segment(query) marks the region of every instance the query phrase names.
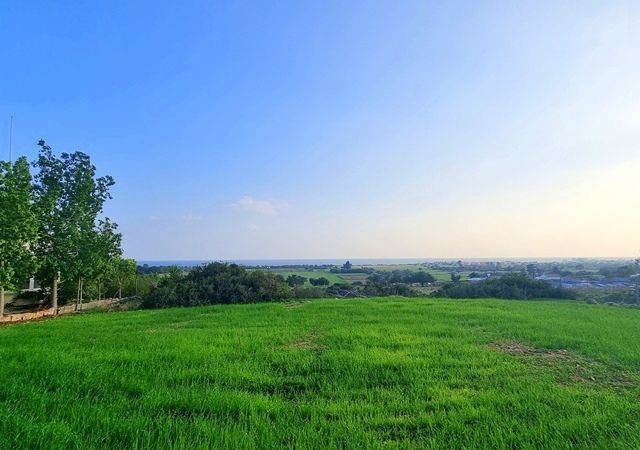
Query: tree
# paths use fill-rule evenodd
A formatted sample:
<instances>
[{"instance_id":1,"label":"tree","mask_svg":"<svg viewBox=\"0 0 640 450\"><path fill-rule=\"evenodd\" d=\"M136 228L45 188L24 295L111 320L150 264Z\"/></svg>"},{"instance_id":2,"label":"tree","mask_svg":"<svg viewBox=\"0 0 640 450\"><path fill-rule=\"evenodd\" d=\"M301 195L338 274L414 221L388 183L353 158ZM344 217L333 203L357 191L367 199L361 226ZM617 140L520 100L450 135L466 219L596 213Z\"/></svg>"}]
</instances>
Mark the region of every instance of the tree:
<instances>
[{"instance_id":1,"label":"tree","mask_svg":"<svg viewBox=\"0 0 640 450\"><path fill-rule=\"evenodd\" d=\"M421 270L416 272L415 272L408 277L408 280L413 283L420 283L421 286L425 286L426 284L435 282L435 278L430 274Z\"/></svg>"},{"instance_id":2,"label":"tree","mask_svg":"<svg viewBox=\"0 0 640 450\"><path fill-rule=\"evenodd\" d=\"M34 204L38 220L38 241L34 251L41 264L38 276L43 283L51 283L51 303L57 315L58 301L58 284L63 274L66 281L78 281L77 300L79 304L82 297L82 284L85 279L96 274L104 265L104 261L119 253L120 237L115 231L116 225L107 219L99 220L105 201L111 198L109 188L115 183L111 176L96 177L96 168L91 163L89 156L81 152L63 153L60 158L56 157L43 139L38 142L40 148L38 159L33 165L39 170L35 177L34 192L35 199Z\"/></svg>"},{"instance_id":3,"label":"tree","mask_svg":"<svg viewBox=\"0 0 640 450\"><path fill-rule=\"evenodd\" d=\"M5 289L16 288L35 272L35 261L33 257L32 248L37 236L37 229L36 218L32 206L31 176L29 172L29 165L25 157L21 157L12 164L8 162L0 162L0 317L4 316L5 300Z\"/></svg>"},{"instance_id":4,"label":"tree","mask_svg":"<svg viewBox=\"0 0 640 450\"><path fill-rule=\"evenodd\" d=\"M454 272L453 271L450 275L451 279L452 282L456 283L460 281L461 277L461 275Z\"/></svg>"},{"instance_id":5,"label":"tree","mask_svg":"<svg viewBox=\"0 0 640 450\"><path fill-rule=\"evenodd\" d=\"M342 268L345 270L351 270L352 266L353 265L349 262L351 261L347 261L343 264Z\"/></svg>"},{"instance_id":6,"label":"tree","mask_svg":"<svg viewBox=\"0 0 640 450\"><path fill-rule=\"evenodd\" d=\"M302 286L307 280L307 278L294 274L290 274L286 279L287 284L292 287Z\"/></svg>"},{"instance_id":7,"label":"tree","mask_svg":"<svg viewBox=\"0 0 640 450\"><path fill-rule=\"evenodd\" d=\"M118 286L118 299L122 299L122 289L123 285L127 280L136 275L136 271L137 267L134 259L126 259L118 257L118 258L112 261L112 268L114 277L117 282Z\"/></svg>"},{"instance_id":8,"label":"tree","mask_svg":"<svg viewBox=\"0 0 640 450\"><path fill-rule=\"evenodd\" d=\"M530 263L526 265L526 270L527 274L533 278L535 277L538 271L537 266L535 263Z\"/></svg>"},{"instance_id":9,"label":"tree","mask_svg":"<svg viewBox=\"0 0 640 450\"><path fill-rule=\"evenodd\" d=\"M121 260L121 245L122 235L116 231L118 226L107 218L99 220L97 232L94 235L95 241L93 244L93 260L91 276L96 278L98 282L98 298L101 299L101 282L104 275L113 272L114 266L118 267L113 263ZM134 262L134 274L135 272L135 260Z\"/></svg>"},{"instance_id":10,"label":"tree","mask_svg":"<svg viewBox=\"0 0 640 450\"><path fill-rule=\"evenodd\" d=\"M327 286L331 283L330 282L327 278L323 277L320 277L316 279L312 278L309 279L311 285L316 286Z\"/></svg>"}]
</instances>

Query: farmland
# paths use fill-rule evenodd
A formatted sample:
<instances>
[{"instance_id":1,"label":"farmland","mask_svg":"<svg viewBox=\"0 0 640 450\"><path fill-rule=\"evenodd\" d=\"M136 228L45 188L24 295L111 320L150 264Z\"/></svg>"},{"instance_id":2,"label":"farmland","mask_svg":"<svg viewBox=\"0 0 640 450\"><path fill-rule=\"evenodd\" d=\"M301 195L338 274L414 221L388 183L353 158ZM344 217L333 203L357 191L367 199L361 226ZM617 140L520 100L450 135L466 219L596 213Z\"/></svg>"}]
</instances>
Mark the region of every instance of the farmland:
<instances>
[{"instance_id":1,"label":"farmland","mask_svg":"<svg viewBox=\"0 0 640 450\"><path fill-rule=\"evenodd\" d=\"M291 275L296 275L301 276L307 279L306 284L309 284L308 278L318 278L323 277L329 280L330 283L343 283L346 281L338 274L332 273L327 270L301 270L283 269L273 268L268 271L275 273L284 277L285 278Z\"/></svg>"},{"instance_id":2,"label":"farmland","mask_svg":"<svg viewBox=\"0 0 640 450\"><path fill-rule=\"evenodd\" d=\"M377 298L362 300L324 300L88 314L0 328L0 417L0 448L173 448L198 447L269 448L283 446L306 448L340 447L469 448L640 448L640 345L640 310L554 301L462 300Z\"/></svg>"},{"instance_id":3,"label":"farmland","mask_svg":"<svg viewBox=\"0 0 640 450\"><path fill-rule=\"evenodd\" d=\"M348 273L333 273L326 269L305 270L303 269L282 269L274 267L267 269L271 272L281 275L285 278L290 275L296 275L308 278L306 279L324 277L328 279L330 283L341 283L366 282L369 274L360 272ZM403 271L418 271L421 265L415 264L377 264L375 265L354 266L355 269L373 269L380 272ZM450 281L451 272L442 270L433 270L427 269L426 271L432 275L438 282L446 282ZM468 279L469 271L460 271L461 279L464 280Z\"/></svg>"}]
</instances>

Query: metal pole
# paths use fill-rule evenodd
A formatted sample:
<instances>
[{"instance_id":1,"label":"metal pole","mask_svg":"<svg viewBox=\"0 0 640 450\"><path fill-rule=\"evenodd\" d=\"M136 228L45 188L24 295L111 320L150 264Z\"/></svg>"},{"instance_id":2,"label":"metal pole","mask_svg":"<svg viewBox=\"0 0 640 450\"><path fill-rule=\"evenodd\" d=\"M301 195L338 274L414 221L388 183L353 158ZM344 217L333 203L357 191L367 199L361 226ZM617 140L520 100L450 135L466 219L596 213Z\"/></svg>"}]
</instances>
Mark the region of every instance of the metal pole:
<instances>
[{"instance_id":1,"label":"metal pole","mask_svg":"<svg viewBox=\"0 0 640 450\"><path fill-rule=\"evenodd\" d=\"M635 279L636 277L635 290L635 300L637 305L640 305L640 257L639 257L635 259L636 270L636 274Z\"/></svg>"},{"instance_id":2,"label":"metal pole","mask_svg":"<svg viewBox=\"0 0 640 450\"><path fill-rule=\"evenodd\" d=\"M9 163L13 162L12 161L12 138L13 120L13 116L11 116L10 121L10 125L9 144Z\"/></svg>"}]
</instances>

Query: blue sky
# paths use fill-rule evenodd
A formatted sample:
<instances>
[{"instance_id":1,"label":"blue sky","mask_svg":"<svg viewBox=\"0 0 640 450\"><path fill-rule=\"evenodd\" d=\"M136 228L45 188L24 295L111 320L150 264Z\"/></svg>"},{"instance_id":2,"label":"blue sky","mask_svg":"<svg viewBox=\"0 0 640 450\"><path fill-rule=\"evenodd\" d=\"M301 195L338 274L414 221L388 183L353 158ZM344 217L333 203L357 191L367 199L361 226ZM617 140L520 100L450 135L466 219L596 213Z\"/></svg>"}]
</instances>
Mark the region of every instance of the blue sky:
<instances>
[{"instance_id":1,"label":"blue sky","mask_svg":"<svg viewBox=\"0 0 640 450\"><path fill-rule=\"evenodd\" d=\"M34 156L38 138L45 138L57 151L82 150L90 154L101 172L113 175L117 182L107 214L120 224L126 254L140 259L402 257L627 256L640 251L640 201L638 179L640 164L640 9L635 1L586 2L225 2L197 1L13 2L0 0L0 38L4 45L0 77L0 142L7 142L9 116L14 115L14 152Z\"/></svg>"}]
</instances>

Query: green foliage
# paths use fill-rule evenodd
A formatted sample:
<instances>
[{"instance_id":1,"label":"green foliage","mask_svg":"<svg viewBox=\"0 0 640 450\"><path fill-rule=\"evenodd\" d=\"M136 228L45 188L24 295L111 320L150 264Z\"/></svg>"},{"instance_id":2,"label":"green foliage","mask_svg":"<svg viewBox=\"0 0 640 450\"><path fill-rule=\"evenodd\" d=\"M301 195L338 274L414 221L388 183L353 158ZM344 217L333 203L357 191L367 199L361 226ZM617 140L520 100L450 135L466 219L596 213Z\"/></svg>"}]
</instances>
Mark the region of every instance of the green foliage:
<instances>
[{"instance_id":1,"label":"green foliage","mask_svg":"<svg viewBox=\"0 0 640 450\"><path fill-rule=\"evenodd\" d=\"M174 273L162 279L156 288L152 290L144 299L143 306L149 308L156 307L189 306L223 303L244 303L279 300L291 297L292 291L288 284L281 277L269 272L258 270L248 270L238 265L218 262L195 268L185 275Z\"/></svg>"},{"instance_id":2,"label":"green foliage","mask_svg":"<svg viewBox=\"0 0 640 450\"><path fill-rule=\"evenodd\" d=\"M305 284L307 280L307 278L298 275L292 274L286 278L286 282L290 287L294 287L301 286Z\"/></svg>"},{"instance_id":3,"label":"green foliage","mask_svg":"<svg viewBox=\"0 0 640 450\"><path fill-rule=\"evenodd\" d=\"M135 259L127 259L118 257L113 259L112 258L109 268L109 275L116 281L118 288L118 298L122 298L122 292L124 284L135 277L137 267Z\"/></svg>"},{"instance_id":4,"label":"green foliage","mask_svg":"<svg viewBox=\"0 0 640 450\"><path fill-rule=\"evenodd\" d=\"M34 165L38 170L35 178L34 191L35 197L34 208L38 218L38 239L34 249L37 259L41 263L38 278L45 283L50 282L60 272L64 282L73 284L86 278L94 278L107 271L110 260L120 255L121 235L116 231L118 226L107 218L101 218L104 204L110 197L109 189L115 182L110 176L96 177L96 167L91 164L89 156L82 152L64 153L59 157L55 156L50 146L42 140L38 143L40 149L38 158Z\"/></svg>"},{"instance_id":5,"label":"green foliage","mask_svg":"<svg viewBox=\"0 0 640 450\"><path fill-rule=\"evenodd\" d=\"M31 251L37 236L37 227L36 218L32 206L31 176L26 158L22 157L12 163L0 161L0 287L9 288L14 288L22 283L33 274L36 268L36 262Z\"/></svg>"},{"instance_id":6,"label":"green foliage","mask_svg":"<svg viewBox=\"0 0 640 450\"><path fill-rule=\"evenodd\" d=\"M310 278L309 281L312 286L327 286L331 283L330 282L326 277L321 277L317 278Z\"/></svg>"},{"instance_id":7,"label":"green foliage","mask_svg":"<svg viewBox=\"0 0 640 450\"><path fill-rule=\"evenodd\" d=\"M614 267L604 267L599 269L598 273L606 278L627 278L636 274L638 269L633 265L629 264L629 265L618 266Z\"/></svg>"},{"instance_id":8,"label":"green foliage","mask_svg":"<svg viewBox=\"0 0 640 450\"><path fill-rule=\"evenodd\" d=\"M285 304L223 305L76 316L30 324L0 327L0 402L0 449L31 449L299 448L500 449L640 449L640 374L640 310L582 304L576 302L420 299L387 299L327 300ZM516 355L503 350L503 344L530 348L536 351Z\"/></svg>"},{"instance_id":9,"label":"green foliage","mask_svg":"<svg viewBox=\"0 0 640 450\"><path fill-rule=\"evenodd\" d=\"M542 298L565 299L570 299L575 298L575 293L566 289L556 288L544 281L533 279L526 275L518 273L510 273L497 278L491 278L475 283L450 283L445 285L432 295L436 297L463 298L494 298L517 299L537 299Z\"/></svg>"},{"instance_id":10,"label":"green foliage","mask_svg":"<svg viewBox=\"0 0 640 450\"><path fill-rule=\"evenodd\" d=\"M380 271L375 272L374 274L369 276L368 281L371 283L375 283L385 285L402 283L407 284L417 283L424 285L435 282L435 278L427 272L421 270L415 271L406 269L404 270Z\"/></svg>"}]
</instances>

